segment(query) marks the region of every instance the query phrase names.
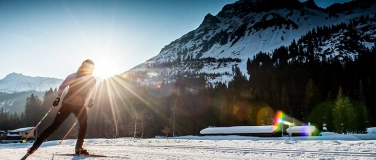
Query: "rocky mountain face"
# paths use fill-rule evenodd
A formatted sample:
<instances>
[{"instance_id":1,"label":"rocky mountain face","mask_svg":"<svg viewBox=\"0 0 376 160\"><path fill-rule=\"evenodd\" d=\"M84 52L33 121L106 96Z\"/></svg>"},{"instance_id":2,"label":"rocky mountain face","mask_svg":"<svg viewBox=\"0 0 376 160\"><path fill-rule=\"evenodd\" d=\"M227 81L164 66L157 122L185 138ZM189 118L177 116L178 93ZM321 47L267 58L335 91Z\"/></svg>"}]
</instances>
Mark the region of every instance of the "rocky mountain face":
<instances>
[{"instance_id":1,"label":"rocky mountain face","mask_svg":"<svg viewBox=\"0 0 376 160\"><path fill-rule=\"evenodd\" d=\"M305 35L313 32L319 28L325 26L330 28L334 25L353 25L355 32L344 29L325 37L325 42L320 43L321 49L315 50L316 53L337 54L341 51L350 57L357 54L354 52L347 52L346 46L347 40L352 35L358 35L357 43L368 48L374 47L375 33L374 22L367 22L360 24L354 24L350 22L361 17L374 17L376 10L375 2L363 0L357 0L342 4L334 4L324 9L319 7L311 0L302 3L297 0L280 1L262 0L240 0L234 3L224 6L222 10L216 15L207 14L202 23L198 28L173 41L169 44L162 48L159 54L152 58L146 63L135 67L127 73L144 72L145 74L152 73L159 76L159 82L163 78L174 79L178 76L204 76L206 81L211 83L220 82L226 82L233 77L234 66L238 66L244 75L246 72L246 62L248 58L252 59L254 55L260 52L272 52L276 49L282 46L289 46L294 41L304 43L303 41L298 41ZM152 77L147 75L143 77L146 79Z\"/></svg>"}]
</instances>

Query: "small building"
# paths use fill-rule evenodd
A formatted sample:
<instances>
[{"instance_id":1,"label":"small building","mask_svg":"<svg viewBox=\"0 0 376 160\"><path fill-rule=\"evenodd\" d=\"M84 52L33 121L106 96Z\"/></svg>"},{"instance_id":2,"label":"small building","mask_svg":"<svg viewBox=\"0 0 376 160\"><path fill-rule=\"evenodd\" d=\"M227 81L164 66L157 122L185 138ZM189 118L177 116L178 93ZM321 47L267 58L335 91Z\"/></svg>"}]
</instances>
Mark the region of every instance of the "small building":
<instances>
[{"instance_id":1,"label":"small building","mask_svg":"<svg viewBox=\"0 0 376 160\"><path fill-rule=\"evenodd\" d=\"M14 130L12 130L8 131L7 138L7 140L20 140L25 139L30 132L35 128L33 127L24 127L26 128L21 128ZM29 139L35 139L36 137L35 138L35 134L33 131L29 137Z\"/></svg>"},{"instance_id":2,"label":"small building","mask_svg":"<svg viewBox=\"0 0 376 160\"><path fill-rule=\"evenodd\" d=\"M200 132L201 135L236 135L249 136L253 136L268 137L277 136L281 134L277 134L277 128L279 127L272 125L268 125L266 126L241 126L221 127L209 127L202 130Z\"/></svg>"},{"instance_id":3,"label":"small building","mask_svg":"<svg viewBox=\"0 0 376 160\"><path fill-rule=\"evenodd\" d=\"M309 136L318 135L314 133L318 132L317 131L317 128L316 130L315 126L292 126L286 129L286 130L290 135L295 136Z\"/></svg>"},{"instance_id":4,"label":"small building","mask_svg":"<svg viewBox=\"0 0 376 160\"><path fill-rule=\"evenodd\" d=\"M0 130L0 140L5 140L7 137L7 132L6 132L2 130Z\"/></svg>"}]
</instances>

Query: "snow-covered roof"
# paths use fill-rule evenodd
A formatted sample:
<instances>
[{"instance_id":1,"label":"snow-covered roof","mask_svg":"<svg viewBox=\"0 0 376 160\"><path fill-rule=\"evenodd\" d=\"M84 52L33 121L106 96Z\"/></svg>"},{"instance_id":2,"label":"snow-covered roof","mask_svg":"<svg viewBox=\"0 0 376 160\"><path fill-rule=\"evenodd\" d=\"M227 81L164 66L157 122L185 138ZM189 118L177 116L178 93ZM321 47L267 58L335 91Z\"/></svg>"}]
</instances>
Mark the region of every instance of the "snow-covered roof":
<instances>
[{"instance_id":1,"label":"snow-covered roof","mask_svg":"<svg viewBox=\"0 0 376 160\"><path fill-rule=\"evenodd\" d=\"M277 128L277 126L272 125L268 125L266 126L240 126L222 127L212 127L206 128L200 131L201 134L234 134L238 133L238 134L257 133L274 133Z\"/></svg>"},{"instance_id":2,"label":"snow-covered roof","mask_svg":"<svg viewBox=\"0 0 376 160\"><path fill-rule=\"evenodd\" d=\"M34 127L24 127L26 128L21 128L14 130L8 131L11 132L19 132L28 131L34 129Z\"/></svg>"},{"instance_id":3,"label":"snow-covered roof","mask_svg":"<svg viewBox=\"0 0 376 160\"><path fill-rule=\"evenodd\" d=\"M10 137L19 137L21 135L17 134L12 134L8 133L7 136Z\"/></svg>"},{"instance_id":4,"label":"snow-covered roof","mask_svg":"<svg viewBox=\"0 0 376 160\"><path fill-rule=\"evenodd\" d=\"M316 126L292 126L286 129L286 130L289 134L290 132L293 133L310 133L314 132L316 128L314 127Z\"/></svg>"},{"instance_id":5,"label":"snow-covered roof","mask_svg":"<svg viewBox=\"0 0 376 160\"><path fill-rule=\"evenodd\" d=\"M367 133L370 134L376 134L376 127L370 127L372 128L367 128Z\"/></svg>"}]
</instances>

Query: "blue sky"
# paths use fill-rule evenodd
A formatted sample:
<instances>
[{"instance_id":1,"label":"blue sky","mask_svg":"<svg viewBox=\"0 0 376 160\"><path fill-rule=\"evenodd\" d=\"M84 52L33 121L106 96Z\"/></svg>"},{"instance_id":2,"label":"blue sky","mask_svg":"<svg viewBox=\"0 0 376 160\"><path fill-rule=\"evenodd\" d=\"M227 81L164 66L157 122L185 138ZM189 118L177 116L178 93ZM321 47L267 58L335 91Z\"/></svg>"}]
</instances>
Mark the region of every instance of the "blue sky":
<instances>
[{"instance_id":1,"label":"blue sky","mask_svg":"<svg viewBox=\"0 0 376 160\"><path fill-rule=\"evenodd\" d=\"M314 0L316 4L320 7L325 8L330 5L334 3L341 3L348 2L351 0ZM306 0L302 0L300 1L304 1Z\"/></svg>"},{"instance_id":2,"label":"blue sky","mask_svg":"<svg viewBox=\"0 0 376 160\"><path fill-rule=\"evenodd\" d=\"M163 47L181 36L198 27L207 13L215 15L221 10L224 5L235 2L237 0L89 0L0 0L0 80L8 74L14 72L32 76L53 77L62 79L76 71L81 62L88 58L93 59L96 64L96 70L94 74L101 76L107 76L123 72L137 65L158 54ZM335 2L343 2L345 1L315 0L319 6L324 7Z\"/></svg>"}]
</instances>

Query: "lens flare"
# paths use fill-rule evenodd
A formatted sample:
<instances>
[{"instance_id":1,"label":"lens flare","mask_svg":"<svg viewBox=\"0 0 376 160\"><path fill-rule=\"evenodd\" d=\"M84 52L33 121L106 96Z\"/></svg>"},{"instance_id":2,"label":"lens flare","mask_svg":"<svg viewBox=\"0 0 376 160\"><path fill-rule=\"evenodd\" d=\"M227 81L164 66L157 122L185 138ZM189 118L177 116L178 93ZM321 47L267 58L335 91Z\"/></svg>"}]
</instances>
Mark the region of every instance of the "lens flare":
<instances>
[{"instance_id":1,"label":"lens flare","mask_svg":"<svg viewBox=\"0 0 376 160\"><path fill-rule=\"evenodd\" d=\"M274 119L274 126L277 126L279 128L280 125L283 119L283 115L282 111L277 111L276 115Z\"/></svg>"},{"instance_id":2,"label":"lens flare","mask_svg":"<svg viewBox=\"0 0 376 160\"><path fill-rule=\"evenodd\" d=\"M277 111L276 115L274 119L274 126L276 126L278 132L282 132L283 127L284 129L283 125L287 125L285 130L286 132L290 132L293 134L298 134L302 136L312 135L312 131L313 133L315 130L315 126L314 126L309 123L308 124L308 125L301 122L285 114L281 111ZM301 126L294 126L297 124L304 124Z\"/></svg>"},{"instance_id":3,"label":"lens flare","mask_svg":"<svg viewBox=\"0 0 376 160\"><path fill-rule=\"evenodd\" d=\"M282 131L282 127L283 129L282 125L294 126L295 124L291 122L287 121L292 118L288 116L281 111L277 111L276 115L274 119L274 126L277 126L278 127L277 131Z\"/></svg>"},{"instance_id":4,"label":"lens flare","mask_svg":"<svg viewBox=\"0 0 376 160\"><path fill-rule=\"evenodd\" d=\"M257 123L259 126L262 125L272 125L272 121L271 120L275 114L275 112L271 107L267 106L263 106L257 113Z\"/></svg>"}]
</instances>

